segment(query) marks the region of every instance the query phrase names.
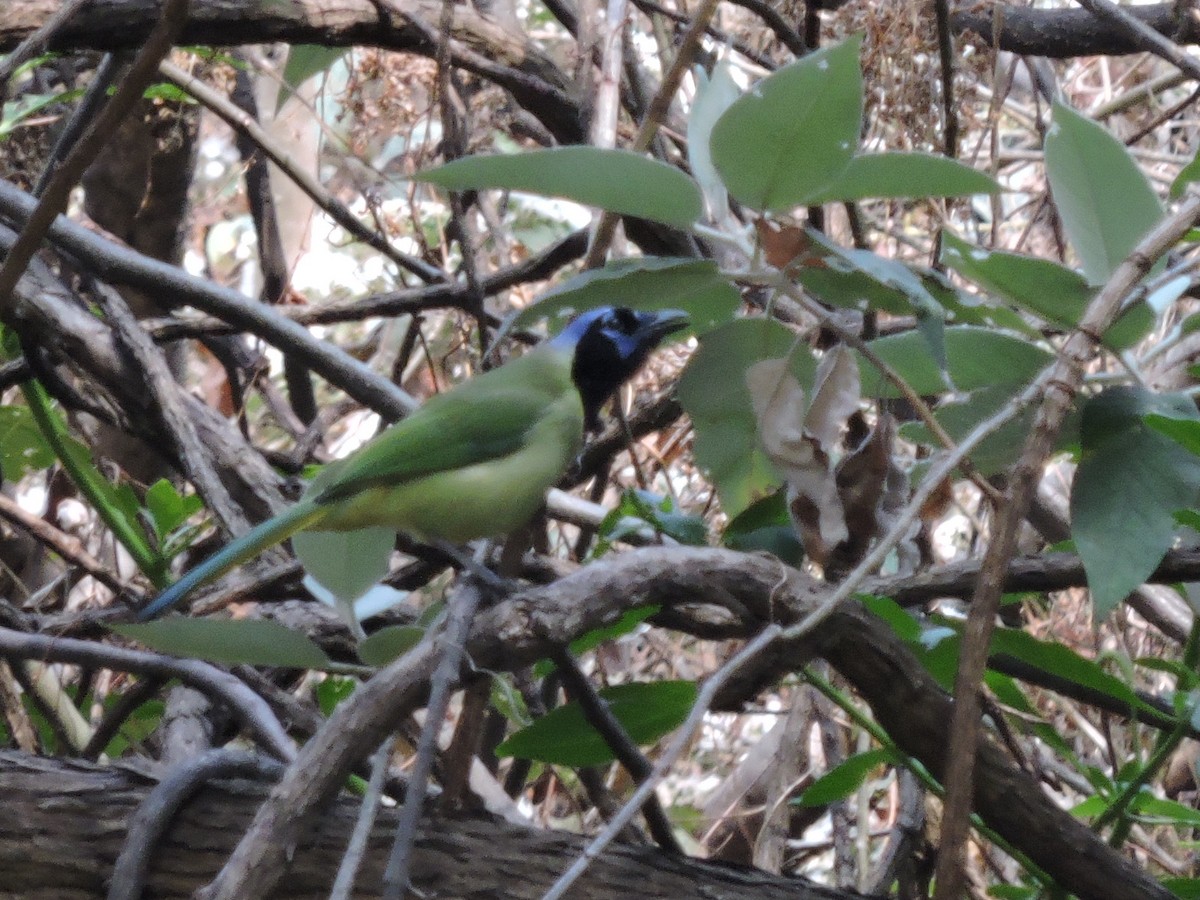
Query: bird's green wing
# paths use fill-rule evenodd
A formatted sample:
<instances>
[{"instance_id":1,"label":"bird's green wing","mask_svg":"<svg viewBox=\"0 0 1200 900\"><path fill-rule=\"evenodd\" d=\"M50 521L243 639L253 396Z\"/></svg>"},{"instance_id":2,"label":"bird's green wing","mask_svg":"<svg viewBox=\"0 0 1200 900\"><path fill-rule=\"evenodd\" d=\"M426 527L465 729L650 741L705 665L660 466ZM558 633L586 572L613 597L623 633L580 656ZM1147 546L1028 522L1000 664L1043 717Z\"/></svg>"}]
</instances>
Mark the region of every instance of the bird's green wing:
<instances>
[{"instance_id":1,"label":"bird's green wing","mask_svg":"<svg viewBox=\"0 0 1200 900\"><path fill-rule=\"evenodd\" d=\"M548 368L544 359L529 358L546 354L538 351L472 380L451 391L431 399L409 417L386 430L346 460L329 465L312 484L309 494L319 504L335 503L375 487L397 487L412 480L508 456L522 448L532 427L558 403L579 401L565 392L572 391L566 364L556 358Z\"/></svg>"}]
</instances>

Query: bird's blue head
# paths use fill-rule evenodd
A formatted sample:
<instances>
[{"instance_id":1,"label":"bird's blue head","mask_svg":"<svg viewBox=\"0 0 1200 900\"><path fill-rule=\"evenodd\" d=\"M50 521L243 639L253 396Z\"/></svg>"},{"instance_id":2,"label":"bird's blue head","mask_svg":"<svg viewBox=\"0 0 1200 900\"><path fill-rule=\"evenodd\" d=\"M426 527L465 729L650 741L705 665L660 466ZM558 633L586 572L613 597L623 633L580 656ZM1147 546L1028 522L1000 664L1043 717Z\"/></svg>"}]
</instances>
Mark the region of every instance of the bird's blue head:
<instances>
[{"instance_id":1,"label":"bird's blue head","mask_svg":"<svg viewBox=\"0 0 1200 900\"><path fill-rule=\"evenodd\" d=\"M599 429L598 413L601 407L636 371L665 336L686 327L689 316L680 310L638 311L623 307L602 307L582 313L551 341L552 346L573 350L572 377L583 402L586 426L590 431Z\"/></svg>"}]
</instances>

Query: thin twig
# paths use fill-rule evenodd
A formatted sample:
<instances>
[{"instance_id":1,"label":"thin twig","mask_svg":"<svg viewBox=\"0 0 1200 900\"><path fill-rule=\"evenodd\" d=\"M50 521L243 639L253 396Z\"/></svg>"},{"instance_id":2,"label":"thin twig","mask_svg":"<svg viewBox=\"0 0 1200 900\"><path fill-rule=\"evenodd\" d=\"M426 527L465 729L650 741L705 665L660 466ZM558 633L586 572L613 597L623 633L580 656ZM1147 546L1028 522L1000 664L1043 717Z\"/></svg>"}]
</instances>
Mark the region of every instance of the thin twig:
<instances>
[{"instance_id":1,"label":"thin twig","mask_svg":"<svg viewBox=\"0 0 1200 900\"><path fill-rule=\"evenodd\" d=\"M248 114L202 81L170 61L164 60L159 67L160 74L188 93L223 120L236 131L255 143L279 169L340 226L354 237L383 254L402 268L413 273L429 284L448 280L446 274L421 260L399 251L383 236L364 225L311 174L294 163L289 153L283 148Z\"/></svg>"},{"instance_id":2,"label":"thin twig","mask_svg":"<svg viewBox=\"0 0 1200 900\"><path fill-rule=\"evenodd\" d=\"M109 90L127 59L127 54L105 54L89 83L83 96L60 132L32 191L35 197L42 196L61 161L66 157L107 100Z\"/></svg>"},{"instance_id":3,"label":"thin twig","mask_svg":"<svg viewBox=\"0 0 1200 900\"><path fill-rule=\"evenodd\" d=\"M650 777L653 772L652 764L641 752L603 699L580 669L568 650L562 647L552 658L569 695L580 707L586 720L601 736L609 748L638 784ZM681 855L684 851L676 839L670 822L655 793L651 793L642 811L655 842L665 851Z\"/></svg>"},{"instance_id":4,"label":"thin twig","mask_svg":"<svg viewBox=\"0 0 1200 900\"><path fill-rule=\"evenodd\" d=\"M768 625L705 682L688 716L646 779L642 782L619 812L608 823L602 832L593 839L571 866L542 897L542 900L560 900L592 863L632 820L674 764L686 750L712 704L714 698L724 683L735 674L742 665L764 651L781 636L782 631L777 625Z\"/></svg>"},{"instance_id":5,"label":"thin twig","mask_svg":"<svg viewBox=\"0 0 1200 900\"><path fill-rule=\"evenodd\" d=\"M410 887L409 868L418 825L424 805L428 782L437 748L437 739L444 721L453 687L457 683L466 642L481 596L480 587L467 580L451 603L451 613L439 637L441 658L433 675L425 717L406 791L404 803L396 825L396 837L384 875L383 900L401 900Z\"/></svg>"},{"instance_id":6,"label":"thin twig","mask_svg":"<svg viewBox=\"0 0 1200 900\"><path fill-rule=\"evenodd\" d=\"M81 569L118 595L125 594L129 588L102 563L87 552L82 542L76 537L60 530L42 518L26 511L16 501L0 493L0 517L26 531L33 537L69 563Z\"/></svg>"},{"instance_id":7,"label":"thin twig","mask_svg":"<svg viewBox=\"0 0 1200 900\"><path fill-rule=\"evenodd\" d=\"M334 884L330 891L329 900L351 900L357 875L367 851L372 829L383 797L383 790L391 756L391 740L382 743L371 759L371 773L366 792L362 799L355 825L340 863Z\"/></svg>"},{"instance_id":8,"label":"thin twig","mask_svg":"<svg viewBox=\"0 0 1200 900\"><path fill-rule=\"evenodd\" d=\"M954 53L953 36L950 19L949 0L934 0L936 16L940 62L944 137L944 155L952 159L957 157L959 126L954 96Z\"/></svg>"},{"instance_id":9,"label":"thin twig","mask_svg":"<svg viewBox=\"0 0 1200 900\"><path fill-rule=\"evenodd\" d=\"M598 38L600 61L600 73L592 108L590 142L594 146L604 148L616 148L617 125L619 117L620 105L619 99L623 50L622 32L627 10L627 0L608 0L603 28Z\"/></svg>"},{"instance_id":10,"label":"thin twig","mask_svg":"<svg viewBox=\"0 0 1200 900\"><path fill-rule=\"evenodd\" d=\"M424 312L448 308L469 309L471 288L464 283L403 289L347 301L333 300L320 306L275 308L275 314L302 325L331 324L343 322L356 322L373 317L394 317L406 314L417 315ZM586 252L587 236L581 229L553 244L541 253L481 278L481 288L488 297L513 287L550 278L560 269L578 260ZM145 320L145 327L159 340L228 332L234 330L226 323L218 320L161 318ZM204 309L203 295L197 300L186 301L199 308ZM129 256L129 265L135 269L141 262ZM488 318L488 325L499 325L499 319ZM190 290L201 290L201 284L194 284ZM3 191L0 185L0 205L4 202ZM523 341L533 339L517 334Z\"/></svg>"},{"instance_id":11,"label":"thin twig","mask_svg":"<svg viewBox=\"0 0 1200 900\"><path fill-rule=\"evenodd\" d=\"M125 688L112 706L106 709L103 717L94 730L88 742L79 752L79 756L85 759L96 760L120 730L125 721L142 705L150 699L166 682L166 678L156 677L138 679L134 684Z\"/></svg>"},{"instance_id":12,"label":"thin twig","mask_svg":"<svg viewBox=\"0 0 1200 900\"><path fill-rule=\"evenodd\" d=\"M49 239L62 250L85 262L99 277L111 283L131 285L159 296L169 295L254 334L282 350L303 359L313 370L355 399L391 419L399 418L420 405L410 395L337 347L313 336L301 325L282 315L276 308L266 307L231 289L194 277L179 267L150 258L103 239L61 216L49 228ZM11 219L28 221L38 205L34 199L9 182L0 181L0 212Z\"/></svg>"},{"instance_id":13,"label":"thin twig","mask_svg":"<svg viewBox=\"0 0 1200 900\"><path fill-rule=\"evenodd\" d=\"M181 397L183 389L174 378L163 352L141 328L125 301L117 291L101 283L93 281L91 288L133 366L140 369L145 387L153 399L152 408L157 412L163 435L180 461L187 477L193 484L228 536L243 534L251 528L251 524L222 481L208 448L201 439Z\"/></svg>"},{"instance_id":14,"label":"thin twig","mask_svg":"<svg viewBox=\"0 0 1200 900\"><path fill-rule=\"evenodd\" d=\"M0 61L0 105L8 98L8 83L17 69L43 51L55 33L63 27L80 9L88 4L91 0L68 0L55 9L42 25L29 35L12 51Z\"/></svg>"},{"instance_id":15,"label":"thin twig","mask_svg":"<svg viewBox=\"0 0 1200 900\"><path fill-rule=\"evenodd\" d=\"M656 94L631 146L631 150L636 153L644 152L649 148L662 123L666 120L670 107L684 75L688 70L704 36L707 26L719 4L719 0L703 0L682 38L677 52ZM611 242L619 216L605 210L594 230L584 268L595 268L601 264Z\"/></svg>"},{"instance_id":16,"label":"thin twig","mask_svg":"<svg viewBox=\"0 0 1200 900\"><path fill-rule=\"evenodd\" d=\"M259 296L262 303L273 305L284 302L289 282L289 261L286 256L279 224L279 211L272 185L272 176L265 152L244 132L236 131L236 146L245 166L244 179L248 203L257 240L258 259L263 281ZM303 362L285 355L283 361L284 379L287 386L289 412L306 425L312 424L319 414L311 374ZM238 67L231 102L253 122L258 122L258 109L252 76L248 67ZM230 385L235 394L234 401L236 406L243 406L241 378L230 377ZM244 411L240 419L246 429ZM239 59L245 62L245 55L239 54ZM316 163L315 148L312 163Z\"/></svg>"}]
</instances>

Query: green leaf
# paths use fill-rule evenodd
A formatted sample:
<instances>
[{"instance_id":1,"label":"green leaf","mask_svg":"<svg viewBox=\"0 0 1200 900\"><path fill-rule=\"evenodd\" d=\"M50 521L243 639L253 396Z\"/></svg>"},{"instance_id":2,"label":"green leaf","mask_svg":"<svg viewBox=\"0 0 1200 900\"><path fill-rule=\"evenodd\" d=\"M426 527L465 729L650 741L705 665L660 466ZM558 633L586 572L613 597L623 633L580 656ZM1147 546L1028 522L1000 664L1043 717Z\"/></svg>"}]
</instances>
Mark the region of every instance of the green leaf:
<instances>
[{"instance_id":1,"label":"green leaf","mask_svg":"<svg viewBox=\"0 0 1200 900\"><path fill-rule=\"evenodd\" d=\"M552 711L514 734L496 748L497 757L512 756L553 764L577 767L600 765L612 761L613 755L601 736L586 721L577 703L569 703ZM599 693L631 739L638 745L650 744L683 722L695 700L697 690L694 681L665 681L649 683L633 683L604 689Z\"/></svg>"},{"instance_id":2,"label":"green leaf","mask_svg":"<svg viewBox=\"0 0 1200 900\"><path fill-rule=\"evenodd\" d=\"M165 710L165 703L158 699L152 699L139 705L137 709L124 718L118 732L104 749L105 754L114 759L123 755L131 748L141 749L145 741L156 732L162 723L162 717ZM125 697L125 693L111 692L104 703L106 711L112 710L115 704Z\"/></svg>"},{"instance_id":3,"label":"green leaf","mask_svg":"<svg viewBox=\"0 0 1200 900\"><path fill-rule=\"evenodd\" d=\"M940 259L945 265L994 294L1023 309L1064 328L1074 328L1096 291L1084 277L1075 271L1050 260L1002 251L990 251L970 245L948 232L944 232ZM1114 349L1126 349L1145 336L1154 323L1154 313L1140 302L1127 309L1105 334L1105 344Z\"/></svg>"},{"instance_id":4,"label":"green leaf","mask_svg":"<svg viewBox=\"0 0 1200 900\"><path fill-rule=\"evenodd\" d=\"M577 656L587 652L604 642L618 638L635 630L641 623L661 611L661 605L649 605L628 610L612 625L596 628L577 639L570 644L571 653Z\"/></svg>"},{"instance_id":5,"label":"green leaf","mask_svg":"<svg viewBox=\"0 0 1200 900\"><path fill-rule=\"evenodd\" d=\"M621 502L605 516L598 530L599 541L593 556L599 556L608 551L612 543L639 532L647 525L658 534L667 535L683 545L694 546L706 546L708 537L706 523L702 517L680 513L673 498L638 489L628 489L623 492Z\"/></svg>"},{"instance_id":6,"label":"green leaf","mask_svg":"<svg viewBox=\"0 0 1200 900\"><path fill-rule=\"evenodd\" d=\"M1039 738L1052 750L1068 761L1075 760L1075 755L1060 732L1052 725L1042 720L1040 712L1029 700L1014 679L994 670L990 669L985 672L985 681L987 686L996 696L1000 703L1024 715L1035 736Z\"/></svg>"},{"instance_id":7,"label":"green leaf","mask_svg":"<svg viewBox=\"0 0 1200 900\"><path fill-rule=\"evenodd\" d=\"M276 101L275 111L276 115L287 100L296 89L311 77L319 73L327 71L333 64L349 52L347 48L321 45L306 45L296 44L290 46Z\"/></svg>"},{"instance_id":8,"label":"green leaf","mask_svg":"<svg viewBox=\"0 0 1200 900\"><path fill-rule=\"evenodd\" d=\"M1000 384L955 396L935 409L934 416L948 434L958 443L981 423L992 416L1011 400L1016 391L1016 385ZM971 462L986 477L1005 469L1015 461L1024 443L1035 416L1035 410L1028 408L983 440L970 455ZM901 433L906 439L931 447L941 447L941 443L923 422L909 422L901 426ZM1077 408L1072 407L1059 434L1056 448L1061 450L1078 443L1079 413Z\"/></svg>"},{"instance_id":9,"label":"green leaf","mask_svg":"<svg viewBox=\"0 0 1200 900\"><path fill-rule=\"evenodd\" d=\"M918 272L926 288L945 312L947 323L959 325L977 325L1024 335L1034 339L1041 338L1040 332L1025 321L1024 317L1009 305L996 303L990 296L966 291L951 281L945 273L930 269Z\"/></svg>"},{"instance_id":10,"label":"green leaf","mask_svg":"<svg viewBox=\"0 0 1200 900\"><path fill-rule=\"evenodd\" d=\"M55 462L55 456L38 427L28 406L22 404L0 405L0 474L5 480L18 481L29 472L47 468Z\"/></svg>"},{"instance_id":11,"label":"green leaf","mask_svg":"<svg viewBox=\"0 0 1200 900\"><path fill-rule=\"evenodd\" d=\"M69 103L82 96L84 92L81 88L71 90L45 94L26 94L0 106L0 141L17 129L21 122L35 115L48 107L58 103Z\"/></svg>"},{"instance_id":12,"label":"green leaf","mask_svg":"<svg viewBox=\"0 0 1200 900\"><path fill-rule=\"evenodd\" d=\"M1096 291L1081 274L1051 260L1003 251L989 250L971 245L947 231L943 231L940 261L956 272L992 293L1049 321L1065 327L1074 327Z\"/></svg>"},{"instance_id":13,"label":"green leaf","mask_svg":"<svg viewBox=\"0 0 1200 900\"><path fill-rule=\"evenodd\" d=\"M220 663L258 665L307 669L325 667L330 661L321 648L305 635L269 621L170 618L139 624L111 625L111 630L160 652L183 657L198 658Z\"/></svg>"},{"instance_id":14,"label":"green leaf","mask_svg":"<svg viewBox=\"0 0 1200 900\"><path fill-rule=\"evenodd\" d=\"M1137 794L1131 806L1131 811L1142 821L1150 820L1149 824L1163 824L1179 827L1195 828L1200 826L1200 811L1173 800L1157 797L1145 790Z\"/></svg>"},{"instance_id":15,"label":"green leaf","mask_svg":"<svg viewBox=\"0 0 1200 900\"><path fill-rule=\"evenodd\" d=\"M661 605L649 605L628 610L612 625L599 627L584 634L569 645L571 654L577 657L608 641L618 638L635 630L641 623L661 611ZM534 667L534 678L544 678L554 671L555 665L549 660L541 660Z\"/></svg>"},{"instance_id":16,"label":"green leaf","mask_svg":"<svg viewBox=\"0 0 1200 900\"><path fill-rule=\"evenodd\" d=\"M1153 310L1147 303L1138 301L1121 311L1115 321L1103 334L1103 344L1117 351L1129 349L1148 336L1158 319Z\"/></svg>"},{"instance_id":17,"label":"green leaf","mask_svg":"<svg viewBox=\"0 0 1200 900\"><path fill-rule=\"evenodd\" d=\"M803 559L803 548L798 538L786 505L786 491L778 490L752 504L729 522L722 536L722 542L726 547L743 552L769 552L788 565L799 566Z\"/></svg>"},{"instance_id":18,"label":"green leaf","mask_svg":"<svg viewBox=\"0 0 1200 900\"><path fill-rule=\"evenodd\" d=\"M328 717L339 704L353 693L359 683L355 678L338 676L327 676L317 684L315 691L318 704L322 714Z\"/></svg>"},{"instance_id":19,"label":"green leaf","mask_svg":"<svg viewBox=\"0 0 1200 900\"><path fill-rule=\"evenodd\" d=\"M1070 808L1070 811L1075 817L1083 819L1091 819L1107 811L1109 805L1107 801L1103 796L1098 795L1094 795L1084 799Z\"/></svg>"},{"instance_id":20,"label":"green leaf","mask_svg":"<svg viewBox=\"0 0 1200 900\"><path fill-rule=\"evenodd\" d=\"M820 264L800 267L795 274L798 280L810 291L831 305L859 309L864 302L870 308L900 315L916 315L920 318L943 320L946 313L928 288L924 279L906 265L865 250L842 248L818 233L809 231L808 235L813 244L813 252L820 257Z\"/></svg>"},{"instance_id":21,"label":"green leaf","mask_svg":"<svg viewBox=\"0 0 1200 900\"><path fill-rule=\"evenodd\" d=\"M760 446L751 400L743 376L751 365L761 360L792 355L792 371L803 386L811 387L817 364L806 347L797 348L795 335L780 323L762 319L740 319L701 336L700 346L681 376L678 391L680 403L691 418L695 433L693 452L697 463L708 472L719 494L724 512L734 518L756 500L773 492L782 483Z\"/></svg>"},{"instance_id":22,"label":"green leaf","mask_svg":"<svg viewBox=\"0 0 1200 900\"><path fill-rule=\"evenodd\" d=\"M611 262L602 267L575 275L542 296L538 302L522 311L515 320L516 327L524 327L545 317L558 317L565 321L568 315L603 306L624 306L643 311L682 309L691 317L691 331L702 333L732 319L741 303L740 293L720 272L715 262L663 257L634 257Z\"/></svg>"},{"instance_id":23,"label":"green leaf","mask_svg":"<svg viewBox=\"0 0 1200 900\"><path fill-rule=\"evenodd\" d=\"M171 83L163 82L149 85L143 93L143 100L159 100L179 104L194 105L198 102L183 89Z\"/></svg>"},{"instance_id":24,"label":"green leaf","mask_svg":"<svg viewBox=\"0 0 1200 900\"><path fill-rule=\"evenodd\" d=\"M1200 179L1200 153L1180 171L1170 188L1169 195L1172 200L1177 199L1183 194L1188 184Z\"/></svg>"},{"instance_id":25,"label":"green leaf","mask_svg":"<svg viewBox=\"0 0 1200 900\"><path fill-rule=\"evenodd\" d=\"M169 534L184 524L188 518L203 507L203 501L198 495L192 494L183 497L167 479L161 479L148 488L145 497L146 505L154 525L160 545Z\"/></svg>"},{"instance_id":26,"label":"green leaf","mask_svg":"<svg viewBox=\"0 0 1200 900\"><path fill-rule=\"evenodd\" d=\"M1045 164L1053 198L1068 237L1080 260L1086 277L1094 284L1104 283L1140 240L1162 218L1162 206L1152 187L1124 146L1102 127L1057 101L1054 106L1052 126L1045 140Z\"/></svg>"},{"instance_id":27,"label":"green leaf","mask_svg":"<svg viewBox=\"0 0 1200 900\"><path fill-rule=\"evenodd\" d=\"M958 391L969 391L998 384L1015 385L1028 383L1046 366L1053 362L1052 354L1028 341L988 329L971 326L957 326L944 329L947 376ZM870 348L896 371L918 394L931 395L945 393L948 389L946 379L921 336L913 331L877 339L869 343ZM866 361L861 360L863 395L891 398L900 396L898 390Z\"/></svg>"},{"instance_id":28,"label":"green leaf","mask_svg":"<svg viewBox=\"0 0 1200 900\"><path fill-rule=\"evenodd\" d=\"M491 706L508 720L522 726L527 725L532 719L523 696L514 683L515 679L511 674L493 674L491 682L490 700Z\"/></svg>"},{"instance_id":29,"label":"green leaf","mask_svg":"<svg viewBox=\"0 0 1200 900\"><path fill-rule=\"evenodd\" d=\"M1177 510L1174 514L1176 522L1181 525L1188 527L1196 531L1200 532L1200 512L1193 510ZM1196 602L1192 601L1193 607L1196 607Z\"/></svg>"},{"instance_id":30,"label":"green leaf","mask_svg":"<svg viewBox=\"0 0 1200 900\"><path fill-rule=\"evenodd\" d=\"M908 612L891 598L864 594L856 596L869 612L888 623L897 636L909 643L919 642L922 630L919 622Z\"/></svg>"},{"instance_id":31,"label":"green leaf","mask_svg":"<svg viewBox=\"0 0 1200 900\"><path fill-rule=\"evenodd\" d=\"M1193 418L1180 418L1159 413L1149 413L1142 417L1147 425L1176 442L1193 454L1200 456L1200 422Z\"/></svg>"},{"instance_id":32,"label":"green leaf","mask_svg":"<svg viewBox=\"0 0 1200 900\"><path fill-rule=\"evenodd\" d=\"M894 284L886 284L857 265L858 261L874 255L867 251L846 251L838 256L824 257L822 265L799 267L794 274L795 279L810 293L827 305L849 309L861 309L864 305L869 309L896 315L913 315L912 304L908 295ZM903 268L902 264L894 263L898 268Z\"/></svg>"},{"instance_id":33,"label":"green leaf","mask_svg":"<svg viewBox=\"0 0 1200 900\"><path fill-rule=\"evenodd\" d=\"M629 215L682 228L689 228L704 213L699 187L686 175L672 166L629 151L582 146L570 146L510 155L470 156L418 174L414 178L452 190L498 188L563 198L623 215Z\"/></svg>"},{"instance_id":34,"label":"green leaf","mask_svg":"<svg viewBox=\"0 0 1200 900\"><path fill-rule=\"evenodd\" d=\"M727 110L713 129L711 143L712 159L731 195L754 210L787 210L817 197L838 178L849 163L859 141L862 118L862 80L859 64L861 37L855 36L838 44L827 46L783 67L753 87Z\"/></svg>"},{"instance_id":35,"label":"green leaf","mask_svg":"<svg viewBox=\"0 0 1200 900\"><path fill-rule=\"evenodd\" d=\"M64 435L62 449L70 464L75 470L88 472L99 501L106 505L109 515L120 518L123 522L123 527L146 547L147 552L152 553L146 540L146 530L140 514L141 506L131 486L127 483L114 484L101 474L93 461L92 451L83 443L68 435Z\"/></svg>"},{"instance_id":36,"label":"green leaf","mask_svg":"<svg viewBox=\"0 0 1200 900\"><path fill-rule=\"evenodd\" d=\"M302 531L292 537L293 549L308 574L341 600L352 602L388 575L391 556L396 540L396 530L378 527L373 527L346 532L318 531Z\"/></svg>"},{"instance_id":37,"label":"green leaf","mask_svg":"<svg viewBox=\"0 0 1200 900\"><path fill-rule=\"evenodd\" d=\"M1087 573L1097 621L1106 617L1117 604L1152 573L1171 544L1175 525L1173 511L1193 505L1200 487L1200 460L1145 423L1142 417L1151 412L1182 413L1181 398L1157 396L1135 388L1119 387L1107 391L1085 404L1082 419L1082 458L1076 473L1071 498L1072 535Z\"/></svg>"},{"instance_id":38,"label":"green leaf","mask_svg":"<svg viewBox=\"0 0 1200 900\"><path fill-rule=\"evenodd\" d=\"M806 199L807 204L834 201L849 201L872 198L885 199L893 198L954 197L996 193L1002 188L988 175L947 157L923 153L890 152L854 156L835 178L814 196Z\"/></svg>"},{"instance_id":39,"label":"green leaf","mask_svg":"<svg viewBox=\"0 0 1200 900\"><path fill-rule=\"evenodd\" d=\"M1011 676L989 669L985 674L987 687L994 693L999 703L1033 719L1040 717L1036 708Z\"/></svg>"},{"instance_id":40,"label":"green leaf","mask_svg":"<svg viewBox=\"0 0 1200 900\"><path fill-rule=\"evenodd\" d=\"M1200 878L1170 877L1162 880L1162 885L1180 900L1200 900Z\"/></svg>"},{"instance_id":41,"label":"green leaf","mask_svg":"<svg viewBox=\"0 0 1200 900\"><path fill-rule=\"evenodd\" d=\"M812 807L827 805L842 799L858 789L872 771L882 765L886 765L894 762L894 756L888 749L877 748L851 756L812 783L795 801L799 805Z\"/></svg>"},{"instance_id":42,"label":"green leaf","mask_svg":"<svg viewBox=\"0 0 1200 900\"><path fill-rule=\"evenodd\" d=\"M1132 689L1124 682L1105 671L1099 664L1082 656L1066 645L1051 641L1042 641L1021 630L1000 628L994 632L991 647L991 653L1006 654L1066 680L1101 692L1123 703L1136 707L1141 704Z\"/></svg>"},{"instance_id":43,"label":"green leaf","mask_svg":"<svg viewBox=\"0 0 1200 900\"><path fill-rule=\"evenodd\" d=\"M44 387L35 379L20 385L25 401L43 437L52 448L72 480L155 586L162 587L169 581L168 558L152 548L139 517L139 505L128 484L117 489L103 477L92 462L89 450L71 436L64 419L56 409ZM0 338L4 343L4 352L12 352L17 337L10 331L0 328Z\"/></svg>"},{"instance_id":44,"label":"green leaf","mask_svg":"<svg viewBox=\"0 0 1200 900\"><path fill-rule=\"evenodd\" d=\"M371 634L358 645L357 652L361 661L370 666L383 667L413 648L423 639L427 632L425 628L409 625L398 625L383 628Z\"/></svg>"}]
</instances>

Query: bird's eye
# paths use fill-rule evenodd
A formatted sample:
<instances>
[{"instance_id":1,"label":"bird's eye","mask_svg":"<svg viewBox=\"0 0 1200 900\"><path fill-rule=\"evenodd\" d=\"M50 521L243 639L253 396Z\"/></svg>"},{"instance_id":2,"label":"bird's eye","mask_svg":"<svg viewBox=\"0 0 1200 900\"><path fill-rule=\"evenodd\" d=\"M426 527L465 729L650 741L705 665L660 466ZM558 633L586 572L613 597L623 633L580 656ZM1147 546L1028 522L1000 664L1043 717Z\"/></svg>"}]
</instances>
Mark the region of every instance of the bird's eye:
<instances>
[{"instance_id":1,"label":"bird's eye","mask_svg":"<svg viewBox=\"0 0 1200 900\"><path fill-rule=\"evenodd\" d=\"M625 334L632 334L636 332L638 327L638 320L636 315L631 309L620 307L612 311L609 323Z\"/></svg>"}]
</instances>

